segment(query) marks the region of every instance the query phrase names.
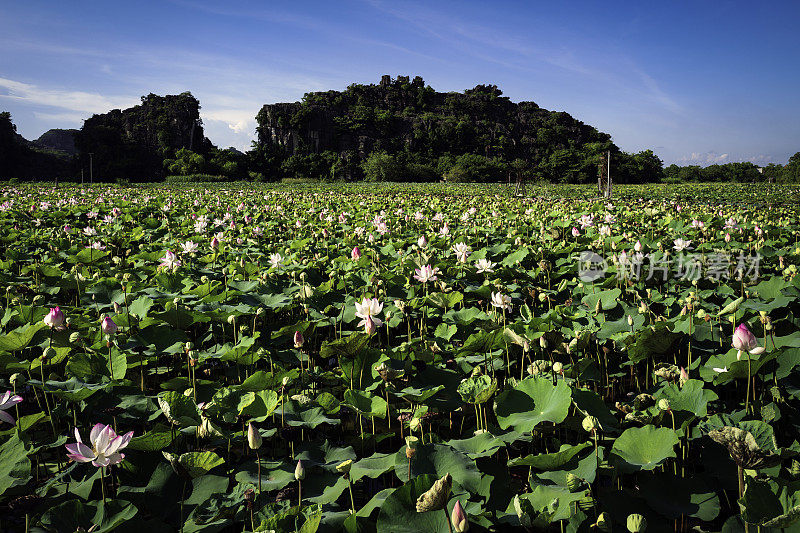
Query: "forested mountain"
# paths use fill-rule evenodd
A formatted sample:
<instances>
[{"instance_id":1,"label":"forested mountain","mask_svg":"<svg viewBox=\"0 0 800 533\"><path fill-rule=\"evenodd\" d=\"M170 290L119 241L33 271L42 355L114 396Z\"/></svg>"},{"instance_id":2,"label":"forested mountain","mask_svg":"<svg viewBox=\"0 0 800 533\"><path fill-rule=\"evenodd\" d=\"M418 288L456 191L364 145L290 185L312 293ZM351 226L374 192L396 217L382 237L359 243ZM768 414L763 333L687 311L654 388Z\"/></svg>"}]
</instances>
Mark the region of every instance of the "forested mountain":
<instances>
[{"instance_id":1,"label":"forested mountain","mask_svg":"<svg viewBox=\"0 0 800 533\"><path fill-rule=\"evenodd\" d=\"M424 180L443 176L447 179L495 181L520 172L555 181L586 182L596 180L599 154L607 150L619 152L609 136L563 112L547 111L533 102L513 103L494 85L479 85L462 93L441 93L426 85L421 78L383 76L380 84L352 84L344 91L315 92L306 94L301 102L264 105L257 116L257 140L253 149L262 157L262 164L288 175L314 175L357 178L364 172L370 178L374 167L390 167L379 173L384 179L398 173L407 178Z\"/></svg>"},{"instance_id":2,"label":"forested mountain","mask_svg":"<svg viewBox=\"0 0 800 533\"><path fill-rule=\"evenodd\" d=\"M124 110L113 110L105 114L96 114L86 120L76 136L75 143L83 161L92 152L93 174L97 179L131 179L147 181L161 179L164 174L164 160L173 156L181 148L203 155L214 147L205 136L199 114L200 105L197 99L188 92L177 95L158 96L152 93L141 98L141 104Z\"/></svg>"}]
</instances>

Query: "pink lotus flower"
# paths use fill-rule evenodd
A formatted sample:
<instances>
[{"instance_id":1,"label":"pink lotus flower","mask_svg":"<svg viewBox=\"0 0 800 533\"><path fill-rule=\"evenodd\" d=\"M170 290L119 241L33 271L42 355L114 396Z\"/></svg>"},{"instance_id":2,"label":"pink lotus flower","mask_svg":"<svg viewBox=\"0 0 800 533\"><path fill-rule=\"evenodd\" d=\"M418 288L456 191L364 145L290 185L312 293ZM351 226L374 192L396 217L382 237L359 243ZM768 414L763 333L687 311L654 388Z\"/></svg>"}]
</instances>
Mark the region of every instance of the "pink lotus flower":
<instances>
[{"instance_id":1,"label":"pink lotus flower","mask_svg":"<svg viewBox=\"0 0 800 533\"><path fill-rule=\"evenodd\" d=\"M741 359L742 352L746 351L751 354L756 355L763 353L766 348L758 346L757 339L745 324L741 323L735 330L732 341L732 345L737 351L737 360Z\"/></svg>"},{"instance_id":2,"label":"pink lotus flower","mask_svg":"<svg viewBox=\"0 0 800 533\"><path fill-rule=\"evenodd\" d=\"M6 391L0 399L0 419L14 425L16 420L8 413L6 411L15 405L23 401L22 397L13 393L12 391Z\"/></svg>"},{"instance_id":3,"label":"pink lotus flower","mask_svg":"<svg viewBox=\"0 0 800 533\"><path fill-rule=\"evenodd\" d=\"M55 308L51 308L48 314L44 318L43 320L46 325L51 328L59 329L59 330L64 328L65 318L64 314L57 305Z\"/></svg>"},{"instance_id":4,"label":"pink lotus flower","mask_svg":"<svg viewBox=\"0 0 800 533\"><path fill-rule=\"evenodd\" d=\"M580 236L580 231L576 228L578 227L573 227L571 231L573 237L577 237Z\"/></svg>"},{"instance_id":5,"label":"pink lotus flower","mask_svg":"<svg viewBox=\"0 0 800 533\"><path fill-rule=\"evenodd\" d=\"M352 249L351 254L351 258L354 262L355 261L359 260L361 256L361 252L357 246L356 246Z\"/></svg>"},{"instance_id":6,"label":"pink lotus flower","mask_svg":"<svg viewBox=\"0 0 800 533\"><path fill-rule=\"evenodd\" d=\"M355 315L362 319L358 324L359 327L364 326L367 333L371 333L375 331L375 329L383 324L382 320L376 317L381 313L383 306L378 300L377 298L370 299L368 298L364 298L361 303L357 302L355 303L356 311Z\"/></svg>"},{"instance_id":7,"label":"pink lotus flower","mask_svg":"<svg viewBox=\"0 0 800 533\"><path fill-rule=\"evenodd\" d=\"M68 457L77 462L90 462L98 468L120 463L124 458L124 454L120 453L129 443L133 435L133 430L121 436L117 435L110 425L96 424L92 429L90 433L91 448L82 442L79 431L75 428L76 443L64 445L69 452Z\"/></svg>"},{"instance_id":8,"label":"pink lotus flower","mask_svg":"<svg viewBox=\"0 0 800 533\"><path fill-rule=\"evenodd\" d=\"M102 319L101 325L101 329L104 334L109 335L114 335L118 331L118 327L114 321L110 317L106 316Z\"/></svg>"},{"instance_id":9,"label":"pink lotus flower","mask_svg":"<svg viewBox=\"0 0 800 533\"><path fill-rule=\"evenodd\" d=\"M302 347L304 343L304 338L301 332L297 330L294 334L294 339L293 337L295 349L296 348L302 348Z\"/></svg>"},{"instance_id":10,"label":"pink lotus flower","mask_svg":"<svg viewBox=\"0 0 800 533\"><path fill-rule=\"evenodd\" d=\"M439 268L433 268L429 265L426 265L420 268L415 269L415 273L414 278L415 279L422 283L426 283L429 281L435 281L438 279L437 275L439 272Z\"/></svg>"},{"instance_id":11,"label":"pink lotus flower","mask_svg":"<svg viewBox=\"0 0 800 533\"><path fill-rule=\"evenodd\" d=\"M164 267L170 269L175 269L181 265L181 261L178 260L176 254L169 250L165 252L165 256L161 258L161 262L159 266Z\"/></svg>"},{"instance_id":12,"label":"pink lotus flower","mask_svg":"<svg viewBox=\"0 0 800 533\"><path fill-rule=\"evenodd\" d=\"M218 238L215 236L213 236L210 242L210 246L212 250L217 250L219 247L220 242Z\"/></svg>"}]
</instances>

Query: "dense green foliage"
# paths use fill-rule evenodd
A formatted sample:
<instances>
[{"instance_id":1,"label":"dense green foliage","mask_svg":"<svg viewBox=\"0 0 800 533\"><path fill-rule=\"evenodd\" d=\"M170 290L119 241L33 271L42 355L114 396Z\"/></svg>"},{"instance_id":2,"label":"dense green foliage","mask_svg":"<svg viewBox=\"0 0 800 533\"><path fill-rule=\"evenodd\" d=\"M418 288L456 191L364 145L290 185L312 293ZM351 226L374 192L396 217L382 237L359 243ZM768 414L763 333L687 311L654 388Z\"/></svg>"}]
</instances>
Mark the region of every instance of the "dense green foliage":
<instances>
[{"instance_id":1,"label":"dense green foliage","mask_svg":"<svg viewBox=\"0 0 800 533\"><path fill-rule=\"evenodd\" d=\"M795 533L800 527L800 245L800 187L780 184L620 185L612 202L597 198L594 186L535 185L527 198L513 197L503 184L359 184L93 186L7 185L0 193L0 429L0 530L10 533L147 532L414 533L534 533L750 531ZM669 267L653 277L629 268L639 254ZM591 250L607 260L600 276L585 278L583 255ZM757 271L740 267L740 257L759 260ZM680 267L697 260L693 274Z\"/></svg>"}]
</instances>

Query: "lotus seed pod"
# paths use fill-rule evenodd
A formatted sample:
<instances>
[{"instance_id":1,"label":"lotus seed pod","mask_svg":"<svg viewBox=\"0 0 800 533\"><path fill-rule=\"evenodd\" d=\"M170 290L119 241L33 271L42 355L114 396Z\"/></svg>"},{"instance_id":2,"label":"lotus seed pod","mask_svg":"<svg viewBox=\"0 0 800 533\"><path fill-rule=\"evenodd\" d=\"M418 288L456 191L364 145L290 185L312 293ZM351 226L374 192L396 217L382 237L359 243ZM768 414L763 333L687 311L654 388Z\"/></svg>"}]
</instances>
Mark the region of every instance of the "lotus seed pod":
<instances>
[{"instance_id":1,"label":"lotus seed pod","mask_svg":"<svg viewBox=\"0 0 800 533\"><path fill-rule=\"evenodd\" d=\"M265 314L265 310L263 307L259 307L256 311L256 316L261 317Z\"/></svg>"},{"instance_id":2,"label":"lotus seed pod","mask_svg":"<svg viewBox=\"0 0 800 533\"><path fill-rule=\"evenodd\" d=\"M571 493L575 493L580 490L584 483L583 479L582 479L575 475L571 473L567 473L566 478L566 485Z\"/></svg>"},{"instance_id":3,"label":"lotus seed pod","mask_svg":"<svg viewBox=\"0 0 800 533\"><path fill-rule=\"evenodd\" d=\"M353 463L353 460L347 460L343 462L336 466L336 470L340 473L347 474L349 474L350 471Z\"/></svg>"},{"instance_id":4,"label":"lotus seed pod","mask_svg":"<svg viewBox=\"0 0 800 533\"><path fill-rule=\"evenodd\" d=\"M409 427L411 431L416 431L419 429L420 423L420 419L417 417L413 417L409 423Z\"/></svg>"},{"instance_id":5,"label":"lotus seed pod","mask_svg":"<svg viewBox=\"0 0 800 533\"><path fill-rule=\"evenodd\" d=\"M643 533L646 529L647 523L645 517L639 514L632 514L628 516L626 523L627 528L630 533Z\"/></svg>"},{"instance_id":6,"label":"lotus seed pod","mask_svg":"<svg viewBox=\"0 0 800 533\"><path fill-rule=\"evenodd\" d=\"M235 316L233 315L229 315L227 318L227 323L232 325L235 321Z\"/></svg>"},{"instance_id":7,"label":"lotus seed pod","mask_svg":"<svg viewBox=\"0 0 800 533\"><path fill-rule=\"evenodd\" d=\"M582 422L582 426L584 430L588 432L592 432L596 430L600 425L598 420L595 416L587 415Z\"/></svg>"},{"instance_id":8,"label":"lotus seed pod","mask_svg":"<svg viewBox=\"0 0 800 533\"><path fill-rule=\"evenodd\" d=\"M206 275L202 276L201 277L201 282L202 284L206 284L209 283L209 279L208 276L204 276Z\"/></svg>"},{"instance_id":9,"label":"lotus seed pod","mask_svg":"<svg viewBox=\"0 0 800 533\"><path fill-rule=\"evenodd\" d=\"M81 338L80 333L76 331L71 333L69 337L69 341L71 344L75 344L79 342Z\"/></svg>"},{"instance_id":10,"label":"lotus seed pod","mask_svg":"<svg viewBox=\"0 0 800 533\"><path fill-rule=\"evenodd\" d=\"M255 428L251 421L248 425L247 439L250 449L256 450L262 447L263 439L259 431Z\"/></svg>"},{"instance_id":11,"label":"lotus seed pod","mask_svg":"<svg viewBox=\"0 0 800 533\"><path fill-rule=\"evenodd\" d=\"M547 295L544 293L539 293L538 296L538 298L541 303L545 303L547 300Z\"/></svg>"},{"instance_id":12,"label":"lotus seed pod","mask_svg":"<svg viewBox=\"0 0 800 533\"><path fill-rule=\"evenodd\" d=\"M432 487L418 498L416 504L416 508L417 512L422 512L437 511L445 508L452 485L452 476L448 473L435 482Z\"/></svg>"},{"instance_id":13,"label":"lotus seed pod","mask_svg":"<svg viewBox=\"0 0 800 533\"><path fill-rule=\"evenodd\" d=\"M633 318L631 315L627 315L627 322L630 327L632 327L634 323Z\"/></svg>"},{"instance_id":14,"label":"lotus seed pod","mask_svg":"<svg viewBox=\"0 0 800 533\"><path fill-rule=\"evenodd\" d=\"M19 373L15 373L10 376L9 380L12 385L16 386L20 386L25 384L26 382L26 378L22 375Z\"/></svg>"},{"instance_id":15,"label":"lotus seed pod","mask_svg":"<svg viewBox=\"0 0 800 533\"><path fill-rule=\"evenodd\" d=\"M554 372L561 374L563 371L563 363L559 362L554 362L552 368Z\"/></svg>"},{"instance_id":16,"label":"lotus seed pod","mask_svg":"<svg viewBox=\"0 0 800 533\"><path fill-rule=\"evenodd\" d=\"M611 532L611 522L610 517L607 512L602 512L598 517L595 525L597 528L605 533Z\"/></svg>"},{"instance_id":17,"label":"lotus seed pod","mask_svg":"<svg viewBox=\"0 0 800 533\"><path fill-rule=\"evenodd\" d=\"M702 320L706 320L705 319L707 315L706 311L702 309L699 309L697 313L697 317Z\"/></svg>"},{"instance_id":18,"label":"lotus seed pod","mask_svg":"<svg viewBox=\"0 0 800 533\"><path fill-rule=\"evenodd\" d=\"M663 411L670 411L671 408L669 400L665 398L663 398L658 401L658 408Z\"/></svg>"}]
</instances>

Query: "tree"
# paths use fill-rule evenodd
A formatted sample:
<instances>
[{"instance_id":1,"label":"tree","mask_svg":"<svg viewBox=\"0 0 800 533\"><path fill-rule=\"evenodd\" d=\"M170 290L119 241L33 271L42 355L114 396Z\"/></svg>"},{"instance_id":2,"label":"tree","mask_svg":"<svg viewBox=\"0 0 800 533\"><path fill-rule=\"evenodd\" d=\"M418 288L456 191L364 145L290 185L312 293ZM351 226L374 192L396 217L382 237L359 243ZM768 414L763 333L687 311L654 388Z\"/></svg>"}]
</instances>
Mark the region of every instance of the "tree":
<instances>
[{"instance_id":1,"label":"tree","mask_svg":"<svg viewBox=\"0 0 800 533\"><path fill-rule=\"evenodd\" d=\"M366 181L398 181L402 174L402 168L395 157L383 151L376 151L371 153L361 165L364 172Z\"/></svg>"},{"instance_id":2,"label":"tree","mask_svg":"<svg viewBox=\"0 0 800 533\"><path fill-rule=\"evenodd\" d=\"M201 155L184 148L182 148L177 151L174 159L165 159L163 163L168 172L173 175L188 175L197 174L203 172L205 165L205 158Z\"/></svg>"},{"instance_id":3,"label":"tree","mask_svg":"<svg viewBox=\"0 0 800 533\"><path fill-rule=\"evenodd\" d=\"M784 168L784 180L790 182L800 182L800 152L796 152L793 156L790 157L787 164Z\"/></svg>"}]
</instances>

